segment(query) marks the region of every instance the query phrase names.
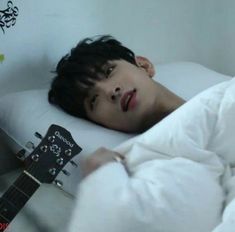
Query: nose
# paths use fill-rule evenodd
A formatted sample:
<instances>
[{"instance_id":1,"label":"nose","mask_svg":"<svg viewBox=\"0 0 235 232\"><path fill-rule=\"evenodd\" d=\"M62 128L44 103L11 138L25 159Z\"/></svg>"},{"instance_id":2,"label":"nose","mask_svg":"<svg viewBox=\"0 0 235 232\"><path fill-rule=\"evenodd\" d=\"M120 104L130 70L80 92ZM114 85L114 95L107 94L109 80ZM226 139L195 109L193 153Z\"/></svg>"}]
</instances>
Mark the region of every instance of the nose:
<instances>
[{"instance_id":1,"label":"nose","mask_svg":"<svg viewBox=\"0 0 235 232\"><path fill-rule=\"evenodd\" d=\"M99 91L103 93L106 98L110 101L115 102L118 98L119 97L121 96L121 88L119 84L117 83L113 83L113 84L102 82L98 82L96 85L97 89L99 89Z\"/></svg>"},{"instance_id":2,"label":"nose","mask_svg":"<svg viewBox=\"0 0 235 232\"><path fill-rule=\"evenodd\" d=\"M117 98L118 96L119 98L121 89L120 87L117 87L113 88L113 89L110 94L110 97L112 101L115 101Z\"/></svg>"}]
</instances>

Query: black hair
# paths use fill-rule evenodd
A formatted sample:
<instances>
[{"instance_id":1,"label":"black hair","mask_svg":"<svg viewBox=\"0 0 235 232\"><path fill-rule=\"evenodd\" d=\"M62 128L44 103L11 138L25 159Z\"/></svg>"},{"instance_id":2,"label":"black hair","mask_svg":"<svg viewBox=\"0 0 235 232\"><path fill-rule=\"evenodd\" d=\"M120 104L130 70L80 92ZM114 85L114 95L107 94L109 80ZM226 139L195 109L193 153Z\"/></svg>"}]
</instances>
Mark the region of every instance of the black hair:
<instances>
[{"instance_id":1,"label":"black hair","mask_svg":"<svg viewBox=\"0 0 235 232\"><path fill-rule=\"evenodd\" d=\"M77 117L87 118L87 117L84 105L84 101L87 96L89 91L96 81L100 79L105 74L103 68L109 61L122 59L137 66L135 59L135 54L131 50L124 46L110 35L98 36L100 37L87 38L79 42L77 46L71 49L71 52L63 57L62 58L57 65L55 73L57 74L53 80L48 95L48 99L50 103L57 105L62 108L66 112Z\"/></svg>"}]
</instances>

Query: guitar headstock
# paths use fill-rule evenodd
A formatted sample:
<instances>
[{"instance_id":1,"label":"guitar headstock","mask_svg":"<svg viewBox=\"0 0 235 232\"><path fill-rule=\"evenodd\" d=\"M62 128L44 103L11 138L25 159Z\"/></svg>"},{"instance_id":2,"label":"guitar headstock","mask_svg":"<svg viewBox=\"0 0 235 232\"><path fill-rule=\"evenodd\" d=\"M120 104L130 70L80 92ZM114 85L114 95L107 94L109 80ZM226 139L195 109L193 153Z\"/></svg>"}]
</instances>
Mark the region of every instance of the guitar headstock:
<instances>
[{"instance_id":1,"label":"guitar headstock","mask_svg":"<svg viewBox=\"0 0 235 232\"><path fill-rule=\"evenodd\" d=\"M49 183L53 182L57 175L72 158L81 152L82 149L76 143L72 137L69 131L60 126L52 124L49 128L46 134L37 147L33 151L25 160L28 174L29 173L42 183Z\"/></svg>"}]
</instances>

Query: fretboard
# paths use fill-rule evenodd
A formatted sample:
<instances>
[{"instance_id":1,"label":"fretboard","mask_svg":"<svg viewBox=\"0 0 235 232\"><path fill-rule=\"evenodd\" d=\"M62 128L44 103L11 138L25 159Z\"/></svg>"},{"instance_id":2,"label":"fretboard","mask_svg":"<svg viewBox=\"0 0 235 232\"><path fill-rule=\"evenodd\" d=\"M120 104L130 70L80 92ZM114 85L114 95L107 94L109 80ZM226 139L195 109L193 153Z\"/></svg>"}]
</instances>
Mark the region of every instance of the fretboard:
<instances>
[{"instance_id":1,"label":"fretboard","mask_svg":"<svg viewBox=\"0 0 235 232\"><path fill-rule=\"evenodd\" d=\"M40 186L40 184L31 177L25 173L22 173L17 179L8 189L3 195L0 199L0 222L2 225L5 224L9 224L17 214ZM0 230L0 232L2 231L4 230Z\"/></svg>"}]
</instances>

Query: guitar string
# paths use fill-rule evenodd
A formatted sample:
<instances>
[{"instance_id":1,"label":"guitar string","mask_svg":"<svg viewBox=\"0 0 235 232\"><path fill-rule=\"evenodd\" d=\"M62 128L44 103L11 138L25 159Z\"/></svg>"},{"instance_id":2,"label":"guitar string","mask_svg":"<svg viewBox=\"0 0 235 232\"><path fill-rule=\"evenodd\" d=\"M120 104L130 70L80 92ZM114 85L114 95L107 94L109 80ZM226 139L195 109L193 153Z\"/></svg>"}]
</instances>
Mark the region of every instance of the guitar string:
<instances>
[{"instance_id":1,"label":"guitar string","mask_svg":"<svg viewBox=\"0 0 235 232\"><path fill-rule=\"evenodd\" d=\"M14 203L14 200L17 200L17 198L19 191L14 188L14 184L16 184L16 183L22 186L22 188L27 188L32 186L27 185L26 177L25 175L27 174L22 175L21 173L21 178L16 180L9 188L6 192L5 194L8 194L8 196ZM3 212L1 211L5 208L4 206L4 202L2 201L0 201L1 205L0 203L0 212ZM28 170L31 171L34 169L35 163L33 163L29 166ZM26 202L29 200L29 196L28 198ZM4 199L3 197L2 199Z\"/></svg>"},{"instance_id":2,"label":"guitar string","mask_svg":"<svg viewBox=\"0 0 235 232\"><path fill-rule=\"evenodd\" d=\"M23 173L19 176L21 176L21 178L16 180L9 188L6 192L5 194L8 194L8 197L13 200L11 201L17 200L17 197L19 192L15 187L14 189L14 185L20 185L22 189L23 188L29 188L33 187L31 186L27 183L26 179L31 178L25 175L28 175ZM27 171L32 172L32 171L36 172L33 174L36 175L37 173L37 169L35 169L36 162L32 162L27 169ZM5 209L4 204L3 198L0 198L0 215L3 209L4 210ZM28 201L30 197L26 197L28 198L26 202ZM34 191L32 195L33 195L35 191ZM34 180L33 184L35 182ZM4 197L4 194L3 195Z\"/></svg>"},{"instance_id":3,"label":"guitar string","mask_svg":"<svg viewBox=\"0 0 235 232\"><path fill-rule=\"evenodd\" d=\"M5 199L4 195L8 195L8 198L12 199L12 201L15 200L15 195L16 197L15 193L19 193L17 191L13 189L13 185L12 184L2 196L0 199L0 215L4 217L5 218L3 214L3 213L6 209L6 203L5 201L9 199ZM16 180L14 183L15 183L18 181ZM21 173L20 177L22 175Z\"/></svg>"},{"instance_id":4,"label":"guitar string","mask_svg":"<svg viewBox=\"0 0 235 232\"><path fill-rule=\"evenodd\" d=\"M16 188L13 187L17 184L18 184L22 186L23 187L31 188L30 187L32 186L24 186L27 185L26 176L28 174L23 174L23 173L19 176L22 176L22 178L16 180L9 188L9 189L5 192L9 194L8 196L15 200L19 192ZM33 161L27 169L28 172L33 171L30 169L33 169L35 164ZM0 212L1 214L1 209L4 204L1 200L0 202ZM30 178L28 175L27 178ZM47 137L47 133L45 137ZM33 193L32 196L34 193L33 191ZM29 201L29 198L28 199Z\"/></svg>"},{"instance_id":5,"label":"guitar string","mask_svg":"<svg viewBox=\"0 0 235 232\"><path fill-rule=\"evenodd\" d=\"M16 184L17 182L17 186L19 184L21 186L25 188L25 187L28 188L32 187L27 184L26 177L27 178L31 178L25 175L27 174L24 174L21 178L16 180L9 188L9 189L5 192L9 194L9 198L10 197L14 200L18 199L17 198L17 196L19 192L19 190L18 190L14 187ZM37 171L34 166L37 164L33 162L32 162L30 166L27 169L27 171L31 172L34 169ZM2 206L3 208L4 210L4 205L3 200L2 202L0 197L0 215L2 211ZM31 196L27 199L26 203L28 201ZM22 191L25 194L23 195L27 195L27 194ZM21 176L23 174L22 172ZM33 184L35 182L34 180ZM32 196L34 193L33 191L33 193ZM27 185L29 186L25 186Z\"/></svg>"},{"instance_id":6,"label":"guitar string","mask_svg":"<svg viewBox=\"0 0 235 232\"><path fill-rule=\"evenodd\" d=\"M52 232L52 231L48 226L48 228L44 226L42 228L40 224L37 224L37 222L33 216L31 214L27 216L29 217L30 215L32 221L34 221L34 225L38 232L39 231ZM3 205L3 200L2 202L0 197L0 215L7 223L11 223L11 222L18 212L15 214L14 214L12 218L7 218L1 213L1 209L4 204ZM25 186L25 181L27 177L26 174L23 175L22 176L23 172L21 179L15 181L14 184L18 183ZM27 170L28 170L30 173L33 169L37 171L39 169L35 169L35 163L31 163L31 164ZM10 194L11 195L15 198L14 193L17 192L12 190ZM28 198L26 202L25 203L30 199ZM20 208L21 209L24 205ZM27 212L26 210L25 213Z\"/></svg>"},{"instance_id":7,"label":"guitar string","mask_svg":"<svg viewBox=\"0 0 235 232\"><path fill-rule=\"evenodd\" d=\"M27 184L27 183L26 179L31 177L25 176L28 174L24 174L21 178L16 180L9 188L6 193L7 193L9 197L11 197L12 200L16 200L19 192L21 192L14 187L16 184L22 186L21 188L30 188L31 186ZM28 168L27 167L27 171L32 172L30 171L36 170L36 171L33 176L36 174L37 170L37 169L35 169L35 165L38 163L32 162ZM0 211L1 213L1 209L4 204L1 200L0 202ZM25 194L23 191L24 195L26 195L28 194ZM32 179L34 182L32 183L36 182ZM22 172L21 176L23 174ZM33 192L32 196L34 194Z\"/></svg>"},{"instance_id":8,"label":"guitar string","mask_svg":"<svg viewBox=\"0 0 235 232\"><path fill-rule=\"evenodd\" d=\"M14 198L11 198L15 200L17 198L15 198L19 192L15 187L14 189L14 185L16 184L19 184L20 186L29 188L31 187L30 185L26 186L27 184L27 183L26 179L31 177L25 175L28 175L26 174L22 175L23 173L21 174L22 178L16 180L10 187L7 191L9 195L10 196ZM33 161L27 169L27 171L31 172L34 168L34 166L37 164L34 162ZM33 184L35 182L34 180ZM34 172L34 174L33 177L35 174ZM1 204L0 206L2 206Z\"/></svg>"}]
</instances>

